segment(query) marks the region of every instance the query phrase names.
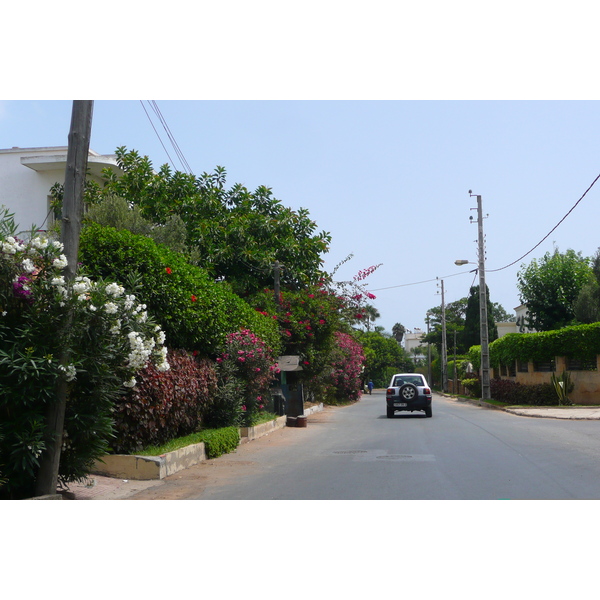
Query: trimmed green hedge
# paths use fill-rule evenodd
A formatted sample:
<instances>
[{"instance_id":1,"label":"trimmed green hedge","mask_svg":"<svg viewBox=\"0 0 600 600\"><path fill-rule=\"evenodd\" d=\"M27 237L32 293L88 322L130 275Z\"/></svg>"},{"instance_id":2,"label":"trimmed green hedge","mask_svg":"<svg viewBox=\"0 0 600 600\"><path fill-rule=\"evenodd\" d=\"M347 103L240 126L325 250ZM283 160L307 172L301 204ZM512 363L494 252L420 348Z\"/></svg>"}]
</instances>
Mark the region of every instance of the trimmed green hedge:
<instances>
[{"instance_id":1,"label":"trimmed green hedge","mask_svg":"<svg viewBox=\"0 0 600 600\"><path fill-rule=\"evenodd\" d=\"M567 327L554 331L531 333L514 333L508 334L496 340L489 345L490 357L490 365L494 367L512 364L516 360L522 362L534 361L539 362L551 360L558 356L562 356L582 360L590 360L600 353L600 323L589 324ZM472 346L467 356L477 370L480 366L481 346Z\"/></svg>"},{"instance_id":2,"label":"trimmed green hedge","mask_svg":"<svg viewBox=\"0 0 600 600\"><path fill-rule=\"evenodd\" d=\"M221 455L235 451L239 444L240 440L239 429L232 426L218 429L206 430L201 433L201 440L205 445L205 451L207 459L215 458Z\"/></svg>"},{"instance_id":3,"label":"trimmed green hedge","mask_svg":"<svg viewBox=\"0 0 600 600\"><path fill-rule=\"evenodd\" d=\"M167 336L166 343L169 347L196 350L204 356L216 356L224 344L226 335L242 328L247 328L262 339L277 353L281 344L276 321L257 312L231 291L227 283L214 283L204 270L188 263L183 255L176 253L146 237L92 223L82 229L80 243L80 260L86 273L96 276L101 276L126 286L128 275L136 271L141 278L142 288L135 293L138 300L146 304L148 311L161 326Z\"/></svg>"}]
</instances>

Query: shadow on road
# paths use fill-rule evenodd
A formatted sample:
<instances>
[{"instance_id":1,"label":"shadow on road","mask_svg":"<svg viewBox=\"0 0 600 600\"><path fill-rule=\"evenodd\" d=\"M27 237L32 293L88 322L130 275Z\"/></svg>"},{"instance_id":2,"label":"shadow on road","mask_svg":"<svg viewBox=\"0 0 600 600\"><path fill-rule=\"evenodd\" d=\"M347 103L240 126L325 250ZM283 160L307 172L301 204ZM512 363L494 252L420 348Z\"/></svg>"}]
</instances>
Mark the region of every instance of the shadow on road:
<instances>
[{"instance_id":1,"label":"shadow on road","mask_svg":"<svg viewBox=\"0 0 600 600\"><path fill-rule=\"evenodd\" d=\"M400 414L396 414L392 417L390 418L397 419L414 419L427 418L424 413L412 413L408 412L410 413ZM388 419L387 415L381 415L376 418L380 419Z\"/></svg>"}]
</instances>

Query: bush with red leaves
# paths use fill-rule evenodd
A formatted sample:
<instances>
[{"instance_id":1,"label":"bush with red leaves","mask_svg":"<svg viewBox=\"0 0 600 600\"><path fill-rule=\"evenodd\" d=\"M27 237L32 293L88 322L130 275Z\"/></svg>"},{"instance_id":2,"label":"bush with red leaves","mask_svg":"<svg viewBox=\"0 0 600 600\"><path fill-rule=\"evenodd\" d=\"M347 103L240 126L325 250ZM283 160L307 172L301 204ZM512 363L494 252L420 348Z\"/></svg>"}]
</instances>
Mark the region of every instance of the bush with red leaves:
<instances>
[{"instance_id":1,"label":"bush with red leaves","mask_svg":"<svg viewBox=\"0 0 600 600\"><path fill-rule=\"evenodd\" d=\"M154 366L150 365L135 376L138 382L134 388L115 403L114 422L114 430L116 438L111 445L114 453L133 453L151 445L160 445L172 439L194 433L200 428L203 412L215 391L217 379L214 364L207 360L198 360L189 353L181 350L169 350L168 359L171 369L165 372L158 372Z\"/></svg>"}]
</instances>

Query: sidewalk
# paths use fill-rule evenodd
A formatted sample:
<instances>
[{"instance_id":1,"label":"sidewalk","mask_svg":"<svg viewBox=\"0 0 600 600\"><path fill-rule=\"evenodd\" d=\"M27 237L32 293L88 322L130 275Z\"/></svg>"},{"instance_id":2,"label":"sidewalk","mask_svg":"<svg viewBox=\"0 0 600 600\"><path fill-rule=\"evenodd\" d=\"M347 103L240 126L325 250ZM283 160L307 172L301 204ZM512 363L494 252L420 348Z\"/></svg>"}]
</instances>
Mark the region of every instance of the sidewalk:
<instances>
[{"instance_id":1,"label":"sidewalk","mask_svg":"<svg viewBox=\"0 0 600 600\"><path fill-rule=\"evenodd\" d=\"M459 402L464 402L480 406L483 408L500 410L517 415L540 418L548 418L578 420L600 420L600 407L596 406L587 407L561 406L521 407L499 406L482 402L476 399L466 399L448 395L447 397Z\"/></svg>"}]
</instances>

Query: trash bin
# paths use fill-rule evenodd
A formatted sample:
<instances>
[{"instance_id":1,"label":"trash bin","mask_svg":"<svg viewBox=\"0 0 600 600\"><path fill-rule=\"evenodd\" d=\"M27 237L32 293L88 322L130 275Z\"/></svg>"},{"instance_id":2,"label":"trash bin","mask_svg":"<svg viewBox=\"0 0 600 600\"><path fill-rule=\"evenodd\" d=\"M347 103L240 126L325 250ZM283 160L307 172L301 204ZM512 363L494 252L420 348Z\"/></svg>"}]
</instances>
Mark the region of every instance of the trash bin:
<instances>
[{"instance_id":1,"label":"trash bin","mask_svg":"<svg viewBox=\"0 0 600 600\"><path fill-rule=\"evenodd\" d=\"M307 427L307 416L304 415L300 415L296 417L296 426L299 427Z\"/></svg>"}]
</instances>

